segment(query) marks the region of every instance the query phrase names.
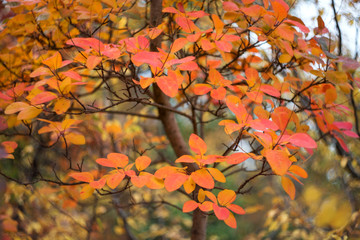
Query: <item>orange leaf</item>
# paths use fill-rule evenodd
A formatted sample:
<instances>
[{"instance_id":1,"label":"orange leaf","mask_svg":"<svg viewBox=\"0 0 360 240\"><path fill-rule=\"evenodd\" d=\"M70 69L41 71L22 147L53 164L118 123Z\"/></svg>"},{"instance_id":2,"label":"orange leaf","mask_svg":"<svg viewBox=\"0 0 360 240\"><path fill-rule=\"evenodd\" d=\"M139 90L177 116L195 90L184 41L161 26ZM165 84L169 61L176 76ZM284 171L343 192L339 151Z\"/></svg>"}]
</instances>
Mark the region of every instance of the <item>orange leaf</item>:
<instances>
[{"instance_id":1,"label":"orange leaf","mask_svg":"<svg viewBox=\"0 0 360 240\"><path fill-rule=\"evenodd\" d=\"M240 152L241 153L234 153L226 158L226 162L229 164L239 164L243 162L249 158L251 157L248 154Z\"/></svg>"},{"instance_id":2,"label":"orange leaf","mask_svg":"<svg viewBox=\"0 0 360 240\"><path fill-rule=\"evenodd\" d=\"M216 100L220 100L219 101L224 99L226 95L226 89L224 87L220 87L216 89L214 89L212 90L210 95L211 95L212 98Z\"/></svg>"},{"instance_id":3,"label":"orange leaf","mask_svg":"<svg viewBox=\"0 0 360 240\"><path fill-rule=\"evenodd\" d=\"M78 145L84 145L85 143L85 138L82 134L76 133L72 133L74 132L67 134L65 136L66 141L73 144Z\"/></svg>"},{"instance_id":4,"label":"orange leaf","mask_svg":"<svg viewBox=\"0 0 360 240\"><path fill-rule=\"evenodd\" d=\"M103 178L99 179L100 180L90 182L90 186L95 189L99 189L103 188L104 184L105 186L106 179L104 178Z\"/></svg>"},{"instance_id":5,"label":"orange leaf","mask_svg":"<svg viewBox=\"0 0 360 240\"><path fill-rule=\"evenodd\" d=\"M288 155L285 151L281 150L267 150L266 153L266 159L273 171L275 173L278 175L285 175L292 163L288 156Z\"/></svg>"},{"instance_id":6,"label":"orange leaf","mask_svg":"<svg viewBox=\"0 0 360 240\"><path fill-rule=\"evenodd\" d=\"M195 134L191 134L191 135L189 139L189 145L192 151L193 151L197 154L202 155L207 151L207 146L206 144L200 137Z\"/></svg>"},{"instance_id":7,"label":"orange leaf","mask_svg":"<svg viewBox=\"0 0 360 240\"><path fill-rule=\"evenodd\" d=\"M147 184L151 176L147 174L143 174L141 172L139 176L137 176L135 175L131 177L131 181L133 185L139 188L141 188Z\"/></svg>"},{"instance_id":8,"label":"orange leaf","mask_svg":"<svg viewBox=\"0 0 360 240\"><path fill-rule=\"evenodd\" d=\"M197 32L201 30L194 24L194 22L187 18L182 16L178 16L175 20L178 25L187 33L192 33L193 31Z\"/></svg>"},{"instance_id":9,"label":"orange leaf","mask_svg":"<svg viewBox=\"0 0 360 240\"><path fill-rule=\"evenodd\" d=\"M160 60L160 56L158 52L154 52L142 51L132 56L132 60L136 66L140 66L142 63L146 63L154 67L162 67L163 64L162 63Z\"/></svg>"},{"instance_id":10,"label":"orange leaf","mask_svg":"<svg viewBox=\"0 0 360 240\"><path fill-rule=\"evenodd\" d=\"M285 191L290 197L293 201L295 197L295 193L296 191L294 183L288 178L284 176L281 177L281 182L282 186Z\"/></svg>"},{"instance_id":11,"label":"orange leaf","mask_svg":"<svg viewBox=\"0 0 360 240\"><path fill-rule=\"evenodd\" d=\"M150 189L160 189L164 188L164 180L156 177L153 175L152 174L149 178L147 184L146 182L146 186Z\"/></svg>"},{"instance_id":12,"label":"orange leaf","mask_svg":"<svg viewBox=\"0 0 360 240\"><path fill-rule=\"evenodd\" d=\"M116 167L118 167L125 168L125 167L128 163L129 161L127 156L123 154L117 153L109 153L107 156L108 159L113 161L115 163Z\"/></svg>"},{"instance_id":13,"label":"orange leaf","mask_svg":"<svg viewBox=\"0 0 360 240\"><path fill-rule=\"evenodd\" d=\"M245 214L245 210L241 207L237 205L233 204L230 204L226 207L235 213L241 215Z\"/></svg>"},{"instance_id":14,"label":"orange leaf","mask_svg":"<svg viewBox=\"0 0 360 240\"><path fill-rule=\"evenodd\" d=\"M214 187L214 181L212 177L206 169L199 169L191 174L191 176L195 183L200 186L209 189L213 189Z\"/></svg>"},{"instance_id":15,"label":"orange leaf","mask_svg":"<svg viewBox=\"0 0 360 240\"><path fill-rule=\"evenodd\" d=\"M207 168L207 169L216 181L224 183L225 181L226 183L226 179L222 172L215 168Z\"/></svg>"},{"instance_id":16,"label":"orange leaf","mask_svg":"<svg viewBox=\"0 0 360 240\"><path fill-rule=\"evenodd\" d=\"M210 91L212 90L212 86L208 84L195 84L194 88L193 90L194 94L198 95L202 95L206 94Z\"/></svg>"},{"instance_id":17,"label":"orange leaf","mask_svg":"<svg viewBox=\"0 0 360 240\"><path fill-rule=\"evenodd\" d=\"M190 176L180 173L175 173L166 177L165 182L164 180L165 188L166 190L170 192L174 191L181 187L186 181L189 177Z\"/></svg>"},{"instance_id":18,"label":"orange leaf","mask_svg":"<svg viewBox=\"0 0 360 240\"><path fill-rule=\"evenodd\" d=\"M219 36L221 36L222 32L223 32L224 24L221 20L216 14L212 14L211 17L213 21L216 33Z\"/></svg>"},{"instance_id":19,"label":"orange leaf","mask_svg":"<svg viewBox=\"0 0 360 240\"><path fill-rule=\"evenodd\" d=\"M226 224L230 227L232 228L236 228L237 226L236 220L234 216L230 211L229 214L228 218L224 220L225 224Z\"/></svg>"},{"instance_id":20,"label":"orange leaf","mask_svg":"<svg viewBox=\"0 0 360 240\"><path fill-rule=\"evenodd\" d=\"M198 69L199 68L196 62L192 61L188 61L188 62L183 63L177 66L178 69L185 71L194 71Z\"/></svg>"},{"instance_id":21,"label":"orange leaf","mask_svg":"<svg viewBox=\"0 0 360 240\"><path fill-rule=\"evenodd\" d=\"M307 178L308 176L307 172L302 168L296 165L292 165L289 169L288 171L289 171L303 178Z\"/></svg>"},{"instance_id":22,"label":"orange leaf","mask_svg":"<svg viewBox=\"0 0 360 240\"><path fill-rule=\"evenodd\" d=\"M213 204L213 209L216 216L219 220L224 220L228 218L230 213L230 211L225 207L221 207L216 204Z\"/></svg>"},{"instance_id":23,"label":"orange leaf","mask_svg":"<svg viewBox=\"0 0 360 240\"><path fill-rule=\"evenodd\" d=\"M193 211L197 208L199 204L193 200L188 200L190 201L185 202L183 206L183 211L184 213Z\"/></svg>"},{"instance_id":24,"label":"orange leaf","mask_svg":"<svg viewBox=\"0 0 360 240\"><path fill-rule=\"evenodd\" d=\"M196 186L196 185L194 181L190 176L185 182L183 185L184 185L185 192L189 194L190 193L194 191Z\"/></svg>"},{"instance_id":25,"label":"orange leaf","mask_svg":"<svg viewBox=\"0 0 360 240\"><path fill-rule=\"evenodd\" d=\"M220 191L217 198L220 205L225 206L226 206L234 201L235 201L236 197L236 193L232 190L224 189L226 190Z\"/></svg>"},{"instance_id":26,"label":"orange leaf","mask_svg":"<svg viewBox=\"0 0 360 240\"><path fill-rule=\"evenodd\" d=\"M155 27L156 28L149 28L148 31L148 35L150 39L154 39L158 37L158 36L164 31L160 29Z\"/></svg>"},{"instance_id":27,"label":"orange leaf","mask_svg":"<svg viewBox=\"0 0 360 240\"><path fill-rule=\"evenodd\" d=\"M138 170L138 171L142 171L147 168L150 164L151 163L151 159L149 157L145 156L142 156L138 157L135 161L135 165Z\"/></svg>"},{"instance_id":28,"label":"orange leaf","mask_svg":"<svg viewBox=\"0 0 360 240\"><path fill-rule=\"evenodd\" d=\"M304 133L294 133L288 140L289 142L299 147L310 148L317 148L317 144L308 134Z\"/></svg>"},{"instance_id":29,"label":"orange leaf","mask_svg":"<svg viewBox=\"0 0 360 240\"><path fill-rule=\"evenodd\" d=\"M94 55L90 56L87 58L86 65L89 70L93 70L102 60L102 58L97 56L92 56Z\"/></svg>"},{"instance_id":30,"label":"orange leaf","mask_svg":"<svg viewBox=\"0 0 360 240\"><path fill-rule=\"evenodd\" d=\"M80 198L82 199L86 199L90 197L93 193L95 189L89 185L86 185L81 189L80 194Z\"/></svg>"},{"instance_id":31,"label":"orange leaf","mask_svg":"<svg viewBox=\"0 0 360 240\"><path fill-rule=\"evenodd\" d=\"M175 53L183 48L188 42L189 41L185 38L179 38L177 39L173 42L173 43L171 47L171 52L174 53Z\"/></svg>"},{"instance_id":32,"label":"orange leaf","mask_svg":"<svg viewBox=\"0 0 360 240\"><path fill-rule=\"evenodd\" d=\"M225 52L231 52L231 51L233 47L234 46L230 43L226 41L222 40L220 41L215 41L215 44L218 49Z\"/></svg>"},{"instance_id":33,"label":"orange leaf","mask_svg":"<svg viewBox=\"0 0 360 240\"><path fill-rule=\"evenodd\" d=\"M46 59L42 62L43 64L48 66L50 69L55 70L56 70L61 67L62 63L62 58L60 53L58 52L57 51L54 55Z\"/></svg>"},{"instance_id":34,"label":"orange leaf","mask_svg":"<svg viewBox=\"0 0 360 240\"><path fill-rule=\"evenodd\" d=\"M107 176L106 181L107 181L107 185L112 189L115 189L121 182L124 179L125 175L124 171L122 170L117 170L112 174Z\"/></svg>"},{"instance_id":35,"label":"orange leaf","mask_svg":"<svg viewBox=\"0 0 360 240\"><path fill-rule=\"evenodd\" d=\"M79 181L86 182L90 183L90 182L94 181L94 178L92 174L88 172L82 172L80 173L70 173L69 176Z\"/></svg>"},{"instance_id":36,"label":"orange leaf","mask_svg":"<svg viewBox=\"0 0 360 240\"><path fill-rule=\"evenodd\" d=\"M189 155L184 155L182 156L175 161L177 163L182 162L191 163L196 162L196 159L193 157Z\"/></svg>"},{"instance_id":37,"label":"orange leaf","mask_svg":"<svg viewBox=\"0 0 360 240\"><path fill-rule=\"evenodd\" d=\"M213 205L215 205L211 202L209 201L205 201L199 205L199 209L204 212L207 212L213 210Z\"/></svg>"},{"instance_id":38,"label":"orange leaf","mask_svg":"<svg viewBox=\"0 0 360 240\"><path fill-rule=\"evenodd\" d=\"M174 97L177 95L178 91L178 84L176 79L165 76L161 76L163 77L158 77L156 82L163 93L170 97Z\"/></svg>"}]
</instances>

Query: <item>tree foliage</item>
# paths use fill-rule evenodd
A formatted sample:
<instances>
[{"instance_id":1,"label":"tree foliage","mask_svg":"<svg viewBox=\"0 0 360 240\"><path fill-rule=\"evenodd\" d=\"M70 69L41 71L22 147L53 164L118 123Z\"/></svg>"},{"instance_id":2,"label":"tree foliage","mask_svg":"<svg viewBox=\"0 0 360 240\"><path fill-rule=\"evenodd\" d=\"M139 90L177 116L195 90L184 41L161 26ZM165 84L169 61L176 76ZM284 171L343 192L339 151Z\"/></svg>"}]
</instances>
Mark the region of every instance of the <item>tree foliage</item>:
<instances>
[{"instance_id":1,"label":"tree foliage","mask_svg":"<svg viewBox=\"0 0 360 240\"><path fill-rule=\"evenodd\" d=\"M7 0L1 27L0 72L0 123L1 139L0 156L0 173L11 187L4 191L4 209L0 208L0 217L5 236L56 237L57 231L45 231L56 227L43 221L50 216L64 222L56 213L79 226L79 231L58 230L71 237L97 238L110 232L131 239L163 235L169 238L189 237L188 231L174 230L167 232L161 231L158 226L182 226L183 230L191 228L191 239L205 239L207 218L220 220L234 229L246 219L242 195L249 193L257 178L274 179L291 200L296 198L296 186L309 176L303 165L322 145L335 147L342 156L351 156L349 139L358 137L357 117L355 132L352 121L338 116L356 116L356 110L348 99L352 100L359 83L355 73L359 63L333 51L339 48L319 15L315 29L309 29L300 18L289 14L291 7L284 0L200 1L165 1L108 0L80 1ZM30 206L35 206L34 211L45 212L48 217L38 219L28 226ZM9 182L33 187L25 190ZM122 222L115 227L109 223L111 219ZM143 223L138 214L143 214L148 221ZM191 224L186 214L191 214L193 219ZM155 219L162 219L167 222L160 223ZM180 217L171 219L170 214Z\"/></svg>"}]
</instances>

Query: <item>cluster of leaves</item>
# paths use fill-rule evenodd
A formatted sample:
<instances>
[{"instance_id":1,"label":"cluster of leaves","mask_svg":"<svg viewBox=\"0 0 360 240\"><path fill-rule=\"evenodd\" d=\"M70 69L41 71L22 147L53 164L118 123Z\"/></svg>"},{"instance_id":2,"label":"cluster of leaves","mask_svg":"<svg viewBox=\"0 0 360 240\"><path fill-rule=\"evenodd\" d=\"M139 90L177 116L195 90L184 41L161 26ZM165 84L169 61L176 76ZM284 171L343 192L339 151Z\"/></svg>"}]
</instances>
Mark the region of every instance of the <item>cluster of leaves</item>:
<instances>
[{"instance_id":1,"label":"cluster of leaves","mask_svg":"<svg viewBox=\"0 0 360 240\"><path fill-rule=\"evenodd\" d=\"M349 94L358 80L351 73L359 66L345 58L337 58L331 51L331 38L320 16L312 38L309 30L300 19L289 14L289 7L284 0L265 0L258 3L252 0L224 1L220 10L216 3L163 1L162 23L149 25L150 4L137 1L98 0L94 1L51 1L31 0L23 2L14 0L8 1L14 16L7 19L0 34L7 47L0 50L0 107L3 111L0 117L0 130L15 139L1 142L0 158L12 158L18 142L32 140L43 148L58 149L57 157L65 160L60 169L62 176L69 176L78 181L62 180L53 168L55 180L46 179L41 173L29 182L45 181L61 185L84 185L80 191L81 199L89 198L95 192L103 196L130 191L134 188L165 189L169 192L178 191L190 199L181 203L183 212L188 213L198 209L223 221L232 228L236 228L236 220L232 212L241 215L246 213L241 207L233 203L238 195L246 192L245 186L257 176L278 175L283 188L292 200L296 197L294 181L301 183L300 179L309 177L298 160L306 160L318 146L315 138L333 137L345 152L349 152L345 139L359 137L352 129L352 122L337 121L335 115L350 113L350 109L336 98L341 94ZM165 142L174 147L181 139L173 140L168 131L165 139L159 131L147 129L148 125L162 123L163 127L178 128L165 121L163 111L183 117L192 130L188 144L194 155L190 155L189 151L175 152L177 156L165 156L160 150ZM105 128L110 140L105 147L102 143L104 129L99 122L111 120L116 115L128 115L128 129L140 118L144 119L137 133L143 135L141 140L120 142L122 128L114 126ZM215 154L209 154L205 141L206 129L214 120L218 131L226 135L226 147ZM226 181L242 169L239 165L254 160L258 172L234 188ZM94 160L100 165L95 171ZM107 158L97 158L107 154Z\"/></svg>"}]
</instances>

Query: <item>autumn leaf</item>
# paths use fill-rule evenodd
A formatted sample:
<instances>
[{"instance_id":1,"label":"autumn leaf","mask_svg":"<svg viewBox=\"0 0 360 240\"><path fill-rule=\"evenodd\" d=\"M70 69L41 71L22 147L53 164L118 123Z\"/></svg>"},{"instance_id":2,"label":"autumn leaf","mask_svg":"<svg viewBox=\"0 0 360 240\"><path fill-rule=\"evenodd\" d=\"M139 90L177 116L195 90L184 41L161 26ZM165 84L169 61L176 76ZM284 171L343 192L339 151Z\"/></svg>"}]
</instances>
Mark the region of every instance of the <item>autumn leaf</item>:
<instances>
[{"instance_id":1,"label":"autumn leaf","mask_svg":"<svg viewBox=\"0 0 360 240\"><path fill-rule=\"evenodd\" d=\"M292 163L289 158L287 153L285 151L281 150L267 150L266 153L266 159L273 171L278 175L285 175Z\"/></svg>"}]
</instances>

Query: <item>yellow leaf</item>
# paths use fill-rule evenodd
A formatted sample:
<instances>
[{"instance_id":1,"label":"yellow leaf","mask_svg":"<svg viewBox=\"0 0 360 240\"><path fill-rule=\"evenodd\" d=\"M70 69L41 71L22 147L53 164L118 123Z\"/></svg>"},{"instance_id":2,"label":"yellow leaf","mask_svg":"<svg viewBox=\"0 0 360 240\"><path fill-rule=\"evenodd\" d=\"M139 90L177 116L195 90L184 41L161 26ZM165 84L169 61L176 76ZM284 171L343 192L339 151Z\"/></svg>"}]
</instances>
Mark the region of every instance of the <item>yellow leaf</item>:
<instances>
[{"instance_id":1,"label":"yellow leaf","mask_svg":"<svg viewBox=\"0 0 360 240\"><path fill-rule=\"evenodd\" d=\"M282 54L279 58L279 62L284 64L285 63L291 62L289 61L293 58L288 54Z\"/></svg>"},{"instance_id":2,"label":"yellow leaf","mask_svg":"<svg viewBox=\"0 0 360 240\"><path fill-rule=\"evenodd\" d=\"M82 199L86 199L90 197L93 193L95 189L91 187L91 186L87 184L88 185L85 185L82 189L80 193L80 198Z\"/></svg>"},{"instance_id":3,"label":"yellow leaf","mask_svg":"<svg viewBox=\"0 0 360 240\"><path fill-rule=\"evenodd\" d=\"M23 110L27 108L28 106L29 108L29 104L22 102L14 102L7 106L5 110L5 114L12 114Z\"/></svg>"},{"instance_id":4,"label":"yellow leaf","mask_svg":"<svg viewBox=\"0 0 360 240\"><path fill-rule=\"evenodd\" d=\"M39 108L37 108L33 106L29 106L20 112L17 117L18 120L30 120L38 116L43 110Z\"/></svg>"},{"instance_id":5,"label":"yellow leaf","mask_svg":"<svg viewBox=\"0 0 360 240\"><path fill-rule=\"evenodd\" d=\"M85 137L83 135L76 133L70 133L66 135L65 134L65 138L68 143L71 143L77 145L81 145L85 144Z\"/></svg>"},{"instance_id":6,"label":"yellow leaf","mask_svg":"<svg viewBox=\"0 0 360 240\"><path fill-rule=\"evenodd\" d=\"M59 115L67 111L71 105L71 101L65 98L61 98L55 103L54 110L58 115Z\"/></svg>"},{"instance_id":7,"label":"yellow leaf","mask_svg":"<svg viewBox=\"0 0 360 240\"><path fill-rule=\"evenodd\" d=\"M61 67L62 63L62 58L60 53L58 52L57 51L54 55L46 59L42 62L43 64L48 66L50 69L55 70Z\"/></svg>"}]
</instances>

